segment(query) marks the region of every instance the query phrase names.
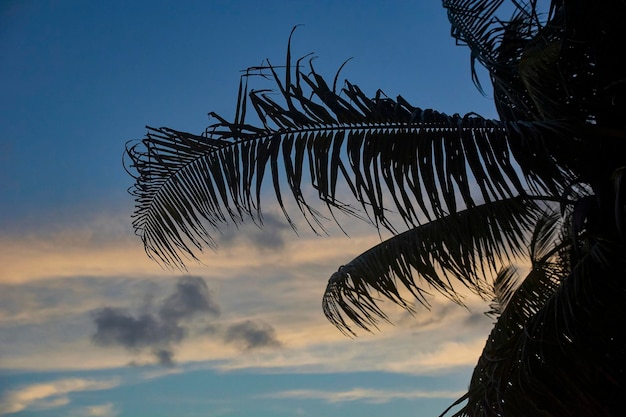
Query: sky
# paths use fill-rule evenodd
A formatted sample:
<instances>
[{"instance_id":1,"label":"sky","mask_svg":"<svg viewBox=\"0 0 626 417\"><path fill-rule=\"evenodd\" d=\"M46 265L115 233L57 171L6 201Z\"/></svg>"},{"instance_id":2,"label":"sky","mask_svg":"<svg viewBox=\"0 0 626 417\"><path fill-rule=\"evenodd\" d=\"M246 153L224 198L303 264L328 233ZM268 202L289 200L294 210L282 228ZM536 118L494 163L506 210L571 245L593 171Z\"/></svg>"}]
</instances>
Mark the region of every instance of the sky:
<instances>
[{"instance_id":1,"label":"sky","mask_svg":"<svg viewBox=\"0 0 626 417\"><path fill-rule=\"evenodd\" d=\"M0 416L140 417L293 416L436 416L463 393L493 322L483 314L488 304L467 294L467 310L434 296L430 311L420 307L414 317L385 304L395 324L350 339L325 320L320 302L328 277L341 265L380 241L376 231L354 222L349 237L336 230L328 236L293 232L269 203L263 231L253 226L227 231L218 239L219 250L202 254L202 263L189 265L187 272L165 269L147 257L130 224L135 201L127 191L134 182L121 165L126 142L142 138L147 125L201 133L211 122L206 113L213 111L227 118L234 115L240 71L269 59L271 63L284 63L289 32L298 24L291 46L294 57L314 52L317 71L332 80L341 63L352 57L340 74L372 96L380 89L393 98L400 94L415 106L453 113L473 112L495 119L492 99L481 95L471 81L469 50L454 43L444 10L438 1L251 1L0 0L0 380Z\"/></svg>"}]
</instances>

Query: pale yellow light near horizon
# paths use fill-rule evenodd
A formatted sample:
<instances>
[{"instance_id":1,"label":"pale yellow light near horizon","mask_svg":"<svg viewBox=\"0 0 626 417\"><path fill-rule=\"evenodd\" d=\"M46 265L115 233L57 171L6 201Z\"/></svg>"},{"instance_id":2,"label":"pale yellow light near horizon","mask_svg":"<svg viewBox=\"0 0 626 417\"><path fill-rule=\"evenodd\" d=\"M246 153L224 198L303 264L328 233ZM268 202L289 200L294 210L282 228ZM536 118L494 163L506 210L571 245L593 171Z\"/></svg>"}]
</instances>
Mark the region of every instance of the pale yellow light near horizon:
<instances>
[{"instance_id":1,"label":"pale yellow light near horizon","mask_svg":"<svg viewBox=\"0 0 626 417\"><path fill-rule=\"evenodd\" d=\"M164 267L148 257L139 238L122 227L129 219L113 217L107 219L99 219L93 229L85 225L38 233L7 235L0 237L0 283L17 284L30 281L77 276L169 276L186 273L204 275L208 273L213 277L219 277L231 270L245 266L257 268L267 265L282 265L286 268L294 264L309 263L329 264L329 259L344 263L379 241L375 233L366 234L360 233L350 239L344 235L299 237L287 231L288 244L280 250L262 250L246 245L244 240L235 247L221 248L214 252L208 248L201 256L202 264L192 261L186 263L187 271ZM98 232L107 226L122 231L102 239ZM335 268L327 271L329 277Z\"/></svg>"},{"instance_id":2,"label":"pale yellow light near horizon","mask_svg":"<svg viewBox=\"0 0 626 417\"><path fill-rule=\"evenodd\" d=\"M182 363L219 362L218 368L224 370L259 368L326 372L375 370L415 374L441 372L461 366L473 366L479 356L490 327L488 320L475 329L463 325L471 313L460 307L444 308L449 302L442 297L434 297L431 311L422 309L416 321L391 303L385 306L398 326L383 325L380 332L370 334L362 331L357 339L349 339L330 324L322 314L320 302L327 278L339 266L380 241L379 237L369 229L350 238L343 235L296 237L285 231L285 245L278 250L259 250L243 239L203 257L204 265L191 265L187 273L207 278L210 289L218 292L224 312L219 319L224 323L246 320L259 320L271 323L279 336L281 346L277 349L263 349L242 355L236 348L202 335L191 337L176 348L176 361ZM109 234L105 240L99 230L82 227L61 229L57 232L0 238L0 283L17 287L66 278L78 287L84 277L148 279L174 284L182 272L164 269L146 256L139 239L129 233ZM92 344L88 333L79 341L52 340L1 358L2 366L8 369L96 369L124 366L130 362L150 361L150 354L138 355L119 349L103 349ZM25 310L21 316L0 315L0 321L7 323L43 323L55 317L86 316L102 301L86 299L71 308L60 304L40 311ZM467 292L466 301L473 314L485 310L485 302ZM125 230L119 223L127 219L113 218L96 221L99 229L109 224L115 230ZM289 277L277 284L276 277L285 274Z\"/></svg>"}]
</instances>

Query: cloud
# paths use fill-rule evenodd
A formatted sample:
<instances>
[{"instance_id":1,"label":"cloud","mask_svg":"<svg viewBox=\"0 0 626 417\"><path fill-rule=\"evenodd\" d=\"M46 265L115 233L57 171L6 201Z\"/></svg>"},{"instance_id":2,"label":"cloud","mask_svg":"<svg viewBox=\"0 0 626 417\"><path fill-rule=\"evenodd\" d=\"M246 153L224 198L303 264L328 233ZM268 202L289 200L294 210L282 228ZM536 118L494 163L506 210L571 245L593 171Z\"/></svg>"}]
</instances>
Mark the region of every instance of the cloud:
<instances>
[{"instance_id":1,"label":"cloud","mask_svg":"<svg viewBox=\"0 0 626 417\"><path fill-rule=\"evenodd\" d=\"M136 317L124 310L106 307L93 313L93 319L97 329L92 338L95 343L101 346L122 346L131 350L158 345L180 342L184 336L184 329L175 322L163 321L151 314L144 314Z\"/></svg>"},{"instance_id":2,"label":"cloud","mask_svg":"<svg viewBox=\"0 0 626 417\"><path fill-rule=\"evenodd\" d=\"M226 371L230 370L259 368L301 373L355 372L376 371L415 375L437 375L461 372L471 372L479 357L489 331L489 319L481 326L467 326L465 319L470 313L466 310L457 306L458 314L451 314L437 325L429 324L425 330L415 329L406 325L402 326L387 326L378 334L364 334L355 339L346 338L328 324L321 321L316 326L308 324L297 329L287 327L283 324L280 328L281 341L285 347L278 355L270 349L254 355L241 355L229 358L218 365L219 369Z\"/></svg>"},{"instance_id":3,"label":"cloud","mask_svg":"<svg viewBox=\"0 0 626 417\"><path fill-rule=\"evenodd\" d=\"M154 355L159 363L163 366L170 367L174 365L173 357L173 353L171 350L163 349L159 349L154 351Z\"/></svg>"},{"instance_id":4,"label":"cloud","mask_svg":"<svg viewBox=\"0 0 626 417\"><path fill-rule=\"evenodd\" d=\"M481 315L486 303L470 307L478 314L470 317L465 309L447 304L447 300L435 296L430 311L423 309L414 317L401 312L391 316L395 327L381 326L381 332L372 336L362 332L356 341L347 340L325 320L318 303L329 275L340 265L378 242L378 237L367 233L351 233L351 239L337 233L328 237L310 236L303 226L299 239L287 230L281 235L286 245L280 251L260 251L252 247L246 229L239 234L238 241L216 254L208 253L212 284L221 296L217 299L209 292L209 301L200 280L178 281L147 258L138 241L124 239L96 244L93 240L94 233L82 234L72 228L44 242L15 237L19 245L5 237L0 238L0 260L4 259L3 282L0 286L0 344L4 347L0 365L13 369L86 369L115 367L132 362L139 364L162 363L166 372L173 363L205 361L221 369L264 368L318 372L377 370L415 374L439 372L447 366L474 366L491 326L491 321ZM109 319L116 317L129 328L144 326L143 337L135 340L123 333L123 325L118 326L118 341L111 327L108 348L95 349L90 336L98 332L92 312L102 311L102 307L114 309ZM237 326L245 320L271 323L275 339L283 349L246 349L271 333L259 331L254 339L254 326ZM458 342L460 351L436 358L432 355L451 341ZM197 277L206 272L206 266L190 265L190 272ZM394 313L393 303L385 303L385 312ZM213 333L201 332L210 324L216 329ZM136 348L127 348L120 340L135 344ZM475 351L471 342L480 339ZM215 300L223 307L221 313Z\"/></svg>"},{"instance_id":5,"label":"cloud","mask_svg":"<svg viewBox=\"0 0 626 417\"><path fill-rule=\"evenodd\" d=\"M185 276L178 281L177 285L176 292L168 297L163 303L159 311L159 316L166 322L175 321L191 318L198 314L209 314L217 317L220 313L219 307L212 297L205 282L201 277Z\"/></svg>"},{"instance_id":6,"label":"cloud","mask_svg":"<svg viewBox=\"0 0 626 417\"><path fill-rule=\"evenodd\" d=\"M0 399L0 415L15 413L28 409L43 409L60 407L70 402L68 395L73 392L103 390L109 389L119 385L120 381L116 379L101 380L74 378L68 379L61 379L44 383L33 384L5 392Z\"/></svg>"},{"instance_id":7,"label":"cloud","mask_svg":"<svg viewBox=\"0 0 626 417\"><path fill-rule=\"evenodd\" d=\"M249 243L251 243L253 247L262 252L271 251L279 251L285 247L285 234L293 231L281 214L269 213L264 213L262 219L261 224L255 225L251 223L233 228L225 228L219 236L218 242L221 247L232 247L236 245L243 239ZM245 231L240 229L245 227Z\"/></svg>"},{"instance_id":8,"label":"cloud","mask_svg":"<svg viewBox=\"0 0 626 417\"><path fill-rule=\"evenodd\" d=\"M265 347L279 347L280 343L277 338L274 328L268 324L263 322L247 320L240 323L234 324L227 328L224 335L224 342L236 344L246 350Z\"/></svg>"},{"instance_id":9,"label":"cloud","mask_svg":"<svg viewBox=\"0 0 626 417\"><path fill-rule=\"evenodd\" d=\"M285 245L284 232L291 232L291 228L286 224L285 220L278 215L274 214L264 214L262 221L262 228L253 233L247 235L248 239L258 248L262 250L268 249L273 250L282 249Z\"/></svg>"},{"instance_id":10,"label":"cloud","mask_svg":"<svg viewBox=\"0 0 626 417\"><path fill-rule=\"evenodd\" d=\"M186 276L179 279L175 292L164 299L158 308L158 314L149 312L134 314L122 309L110 307L104 307L92 313L92 318L97 330L92 336L93 343L105 347L114 347L119 346L131 351L140 351L144 349L151 349L154 357L158 363L164 366L173 366L174 359L173 345L180 343L186 337L188 329L186 323L194 318L202 316L219 316L219 306L212 297L204 280L200 277Z\"/></svg>"},{"instance_id":11,"label":"cloud","mask_svg":"<svg viewBox=\"0 0 626 417\"><path fill-rule=\"evenodd\" d=\"M136 276L91 276L77 275L70 277L60 277L15 284L8 284L0 282L0 325L10 325L14 326L47 323L53 320L65 320L72 316L79 316L85 319L85 313L106 305L113 305L117 307L132 305L136 300L145 298L147 294L162 291L171 286L172 277Z\"/></svg>"},{"instance_id":12,"label":"cloud","mask_svg":"<svg viewBox=\"0 0 626 417\"><path fill-rule=\"evenodd\" d=\"M116 408L113 403L107 403L105 404L82 407L74 411L71 415L71 417L114 417L120 414Z\"/></svg>"},{"instance_id":13,"label":"cloud","mask_svg":"<svg viewBox=\"0 0 626 417\"><path fill-rule=\"evenodd\" d=\"M399 391L359 388L355 388L345 391L302 390L292 390L284 391L263 395L262 398L288 399L316 399L332 403L356 401L365 401L371 403L386 403L393 400L402 399L410 400L424 398L437 398L454 399L458 398L464 394L464 392L458 391L427 391L421 390Z\"/></svg>"},{"instance_id":14,"label":"cloud","mask_svg":"<svg viewBox=\"0 0 626 417\"><path fill-rule=\"evenodd\" d=\"M426 353L418 355L416 359L420 366L430 369L435 369L443 367L463 366L476 363L485 344L485 340L481 338L464 343L456 342L448 342L441 344L435 352Z\"/></svg>"},{"instance_id":15,"label":"cloud","mask_svg":"<svg viewBox=\"0 0 626 417\"><path fill-rule=\"evenodd\" d=\"M71 213L63 214L64 220L45 218L33 218L24 223L17 223L0 235L0 262L3 274L2 281L6 283L21 283L44 279L76 276L78 271L82 275L98 276L103 274L119 276L141 273L154 264L145 254L141 245L136 239L128 225L127 212L103 213Z\"/></svg>"}]
</instances>

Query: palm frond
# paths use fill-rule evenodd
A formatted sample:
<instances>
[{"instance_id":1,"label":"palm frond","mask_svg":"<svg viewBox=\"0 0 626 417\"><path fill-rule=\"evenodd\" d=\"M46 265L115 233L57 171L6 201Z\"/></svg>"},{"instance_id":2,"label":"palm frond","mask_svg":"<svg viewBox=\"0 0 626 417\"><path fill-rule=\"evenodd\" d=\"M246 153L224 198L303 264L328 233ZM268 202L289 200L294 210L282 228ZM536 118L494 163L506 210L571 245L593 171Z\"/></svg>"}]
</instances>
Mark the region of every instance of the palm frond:
<instances>
[{"instance_id":1,"label":"palm frond","mask_svg":"<svg viewBox=\"0 0 626 417\"><path fill-rule=\"evenodd\" d=\"M458 42L468 46L471 51L472 62L476 60L489 71L493 81L505 83L510 82L511 68L515 67L525 47L544 27L554 13L554 9L542 10L538 1L472 0L444 0L443 5L447 10L448 19L451 25L451 34ZM472 75L475 83L480 89L480 82L477 77L474 65L472 65ZM506 76L502 76L501 72L506 72Z\"/></svg>"},{"instance_id":2,"label":"palm frond","mask_svg":"<svg viewBox=\"0 0 626 417\"><path fill-rule=\"evenodd\" d=\"M305 197L306 183L310 183L331 217L338 211L369 220L378 227L396 230L389 214L397 215L409 227L479 204L513 197L529 191L559 195L566 178L566 167L559 165L550 154L545 143L566 137L559 121L506 123L486 119L474 114L452 116L412 106L400 96L394 100L379 92L369 99L359 87L346 81L341 91L337 92L309 65L310 72L305 74L300 59L294 65L288 52L283 78L279 77L280 68L269 65L251 69L242 77L235 119L231 122L214 113L217 122L200 135L164 128L148 128L148 134L142 141L129 143L126 150L127 168L137 180L131 192L137 199L133 225L150 256L166 264L180 267L205 247L215 248L214 236L227 223L238 223L249 219L262 224L261 196L264 183L271 184L277 201L292 227L297 228L289 208L292 201L314 231L324 231L322 210ZM274 82L276 94L265 89L249 91L248 80L260 74ZM250 104L260 125L247 122Z\"/></svg>"},{"instance_id":3,"label":"palm frond","mask_svg":"<svg viewBox=\"0 0 626 417\"><path fill-rule=\"evenodd\" d=\"M497 319L502 314L510 300L511 300L520 281L520 277L516 268L511 265L503 267L497 274L494 280L493 289L493 296L489 311L485 313L486 315Z\"/></svg>"},{"instance_id":4,"label":"palm frond","mask_svg":"<svg viewBox=\"0 0 626 417\"><path fill-rule=\"evenodd\" d=\"M206 247L216 248L215 235L226 225L250 220L262 226L264 201L268 187L293 229L301 223L292 217L299 214L315 232L324 232L328 216L338 223L341 212L393 232L393 237L363 253L331 275L323 299L324 315L346 334L356 334L351 326L369 330L388 318L380 303L386 299L412 312L415 301L428 307L431 289L462 305L456 282L493 301L489 314L497 319L473 374L468 392L453 405L468 401L454 416L533 415L618 415L624 408L615 405L626 387L625 314L626 292L623 157L626 84L620 52L626 41L624 1L500 0L443 0L455 39L471 49L472 77L480 89L475 63L488 70L500 122L475 115L448 115L413 106L400 96L394 99L377 90L373 98L348 81L337 89L339 73L328 83L305 57L293 61L289 42L284 66L265 65L249 68L241 79L233 121L211 112L216 122L199 135L166 128L150 128L143 141L127 143L125 164L137 181L130 191L137 201L132 223L149 256L178 268ZM530 271L522 281L511 267L500 268L490 293L486 277L529 245ZM541 201L562 201L566 220L544 213ZM584 190L571 201L561 197L580 184ZM249 89L252 80L270 82L270 88Z\"/></svg>"},{"instance_id":5,"label":"palm frond","mask_svg":"<svg viewBox=\"0 0 626 417\"><path fill-rule=\"evenodd\" d=\"M468 401L453 417L505 415L570 416L592 416L617 415L613 400L622 390L625 383L622 328L626 323L621 312L626 296L624 280L626 270L621 259L624 250L623 246L601 242L595 244L572 266L565 257L572 244L571 237L555 214L540 219L529 246L531 269L528 275L514 291L507 291L502 309L474 371L468 392L452 406Z\"/></svg>"},{"instance_id":6,"label":"palm frond","mask_svg":"<svg viewBox=\"0 0 626 417\"><path fill-rule=\"evenodd\" d=\"M535 268L521 286L527 301L510 303L492 331L474 372L468 394L463 397L468 403L453 415L458 417L504 415L573 416L594 416L618 415L623 411L619 401L615 401L622 393L626 383L623 329L626 323L622 313L626 295L624 281L626 270L622 260L624 247L610 244L604 247L598 242L567 276L558 271L556 275L541 273Z\"/></svg>"},{"instance_id":7,"label":"palm frond","mask_svg":"<svg viewBox=\"0 0 626 417\"><path fill-rule=\"evenodd\" d=\"M569 235L556 236L561 229L556 226L560 221L560 215L555 211L543 213L535 223L532 235L528 244L528 254L531 270L544 271L548 269L553 272L551 276L557 276L554 272L559 271L565 276L568 272L563 272L564 263L561 259L561 254L573 244ZM528 294L528 288L534 285L532 278L529 282L533 285L520 286L520 281L517 269L512 266L506 266L499 271L493 283L493 297L490 311L485 314L495 318L499 318L513 299L516 304L520 304L519 300L533 300L537 297L533 292L538 290L532 287L532 292ZM527 320L528 313L522 314L518 312L517 315L524 317L523 321ZM531 310L538 310L539 306L535 305ZM555 257L559 261L554 261Z\"/></svg>"},{"instance_id":8,"label":"palm frond","mask_svg":"<svg viewBox=\"0 0 626 417\"><path fill-rule=\"evenodd\" d=\"M497 320L474 370L467 395L463 397L468 399L467 404L453 416L484 416L501 413L501 409L505 391L510 380L505 372L516 365L519 340L524 337L526 326L545 306L547 302L556 292L563 278L567 277L568 271L564 271L558 258L563 245L567 246L571 244L570 239L559 240L559 216L555 213L544 213L538 220L532 234L528 248L531 265L529 272L520 285L514 268L506 267L500 271L494 283L494 298L489 315L496 316Z\"/></svg>"},{"instance_id":9,"label":"palm frond","mask_svg":"<svg viewBox=\"0 0 626 417\"><path fill-rule=\"evenodd\" d=\"M444 0L443 5L447 10L453 38L471 49L472 75L475 83L481 89L473 61L478 61L488 72L492 83L496 107L501 120L543 120L566 119L579 125L600 125L616 127L619 131L624 129L623 115L626 108L623 67L618 54L613 53L625 44L626 36L621 24L626 6L621 0L564 2L559 0ZM609 148L615 144L612 138L599 138L597 133L588 139L592 145L583 149L578 147L564 154L562 158L572 158L576 155L593 155L595 144L601 139ZM612 169L617 168L619 161L611 162ZM588 162L578 167L583 169L592 164Z\"/></svg>"},{"instance_id":10,"label":"palm frond","mask_svg":"<svg viewBox=\"0 0 626 417\"><path fill-rule=\"evenodd\" d=\"M329 280L323 299L323 309L328 319L346 334L355 334L348 322L355 323L358 327L368 330L376 325L379 319L389 320L379 305L380 297L386 298L412 312L412 303L401 295L402 288L407 289L416 300L426 306L430 305L426 297L430 290L435 290L457 303L462 304L451 278L483 296L490 293L486 287L487 277L501 265L526 248L528 235L537 219L544 209L533 201L518 197L470 208L458 213L441 218L397 235L366 251L334 273Z\"/></svg>"}]
</instances>

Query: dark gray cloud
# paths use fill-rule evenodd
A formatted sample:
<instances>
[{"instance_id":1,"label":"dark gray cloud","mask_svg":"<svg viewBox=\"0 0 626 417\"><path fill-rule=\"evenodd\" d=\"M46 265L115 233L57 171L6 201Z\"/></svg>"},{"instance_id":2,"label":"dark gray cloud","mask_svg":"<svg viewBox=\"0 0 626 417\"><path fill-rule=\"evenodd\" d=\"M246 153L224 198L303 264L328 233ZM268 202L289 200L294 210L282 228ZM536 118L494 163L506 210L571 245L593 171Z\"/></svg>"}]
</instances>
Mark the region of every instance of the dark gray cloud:
<instances>
[{"instance_id":1,"label":"dark gray cloud","mask_svg":"<svg viewBox=\"0 0 626 417\"><path fill-rule=\"evenodd\" d=\"M167 367L172 367L174 364L173 356L173 351L169 349L154 349L153 353L160 365Z\"/></svg>"},{"instance_id":2,"label":"dark gray cloud","mask_svg":"<svg viewBox=\"0 0 626 417\"><path fill-rule=\"evenodd\" d=\"M100 346L122 346L131 350L135 350L157 345L165 345L182 341L185 330L174 321L164 321L151 314L144 314L136 316L122 309L106 307L93 313L93 319L96 326L96 332L92 337L93 341Z\"/></svg>"},{"instance_id":3,"label":"dark gray cloud","mask_svg":"<svg viewBox=\"0 0 626 417\"><path fill-rule=\"evenodd\" d=\"M247 320L242 322L231 325L224 331L224 342L231 343L237 345L246 350L268 347L277 347L281 345L277 338L275 330L272 326L264 322Z\"/></svg>"},{"instance_id":4,"label":"dark gray cloud","mask_svg":"<svg viewBox=\"0 0 626 417\"><path fill-rule=\"evenodd\" d=\"M133 353L149 352L157 363L170 368L175 362L175 348L191 334L198 331L199 326L203 326L205 334L209 334L217 340L234 345L243 350L251 350L259 348L277 347L281 345L273 327L265 322L248 320L226 326L215 322L207 323L206 319L216 319L220 314L220 309L203 278L192 276L186 276L179 279L173 292L163 298L156 295L153 288L145 293L135 295L144 302L137 311L107 306L92 312L91 319L96 328L91 340L98 346L113 348L123 348ZM131 365L141 366L141 362L133 361Z\"/></svg>"},{"instance_id":5,"label":"dark gray cloud","mask_svg":"<svg viewBox=\"0 0 626 417\"><path fill-rule=\"evenodd\" d=\"M165 299L159 310L159 316L165 321L175 321L192 318L197 315L207 314L215 316L219 316L220 311L219 307L212 297L205 282L201 277L187 276L180 279L176 288L176 292Z\"/></svg>"},{"instance_id":6,"label":"dark gray cloud","mask_svg":"<svg viewBox=\"0 0 626 417\"><path fill-rule=\"evenodd\" d=\"M213 298L204 280L200 277L186 276L179 279L175 291L158 304L151 303L151 308L156 308L157 313L150 312L132 313L126 310L112 307L104 307L93 312L91 317L97 329L92 336L93 343L105 347L122 347L135 352L146 349L150 349L158 363L165 366L172 366L174 362L173 347L184 339L188 332L188 324L193 319L205 316L215 317L219 315L219 307ZM143 310L150 310L145 306Z\"/></svg>"}]
</instances>

